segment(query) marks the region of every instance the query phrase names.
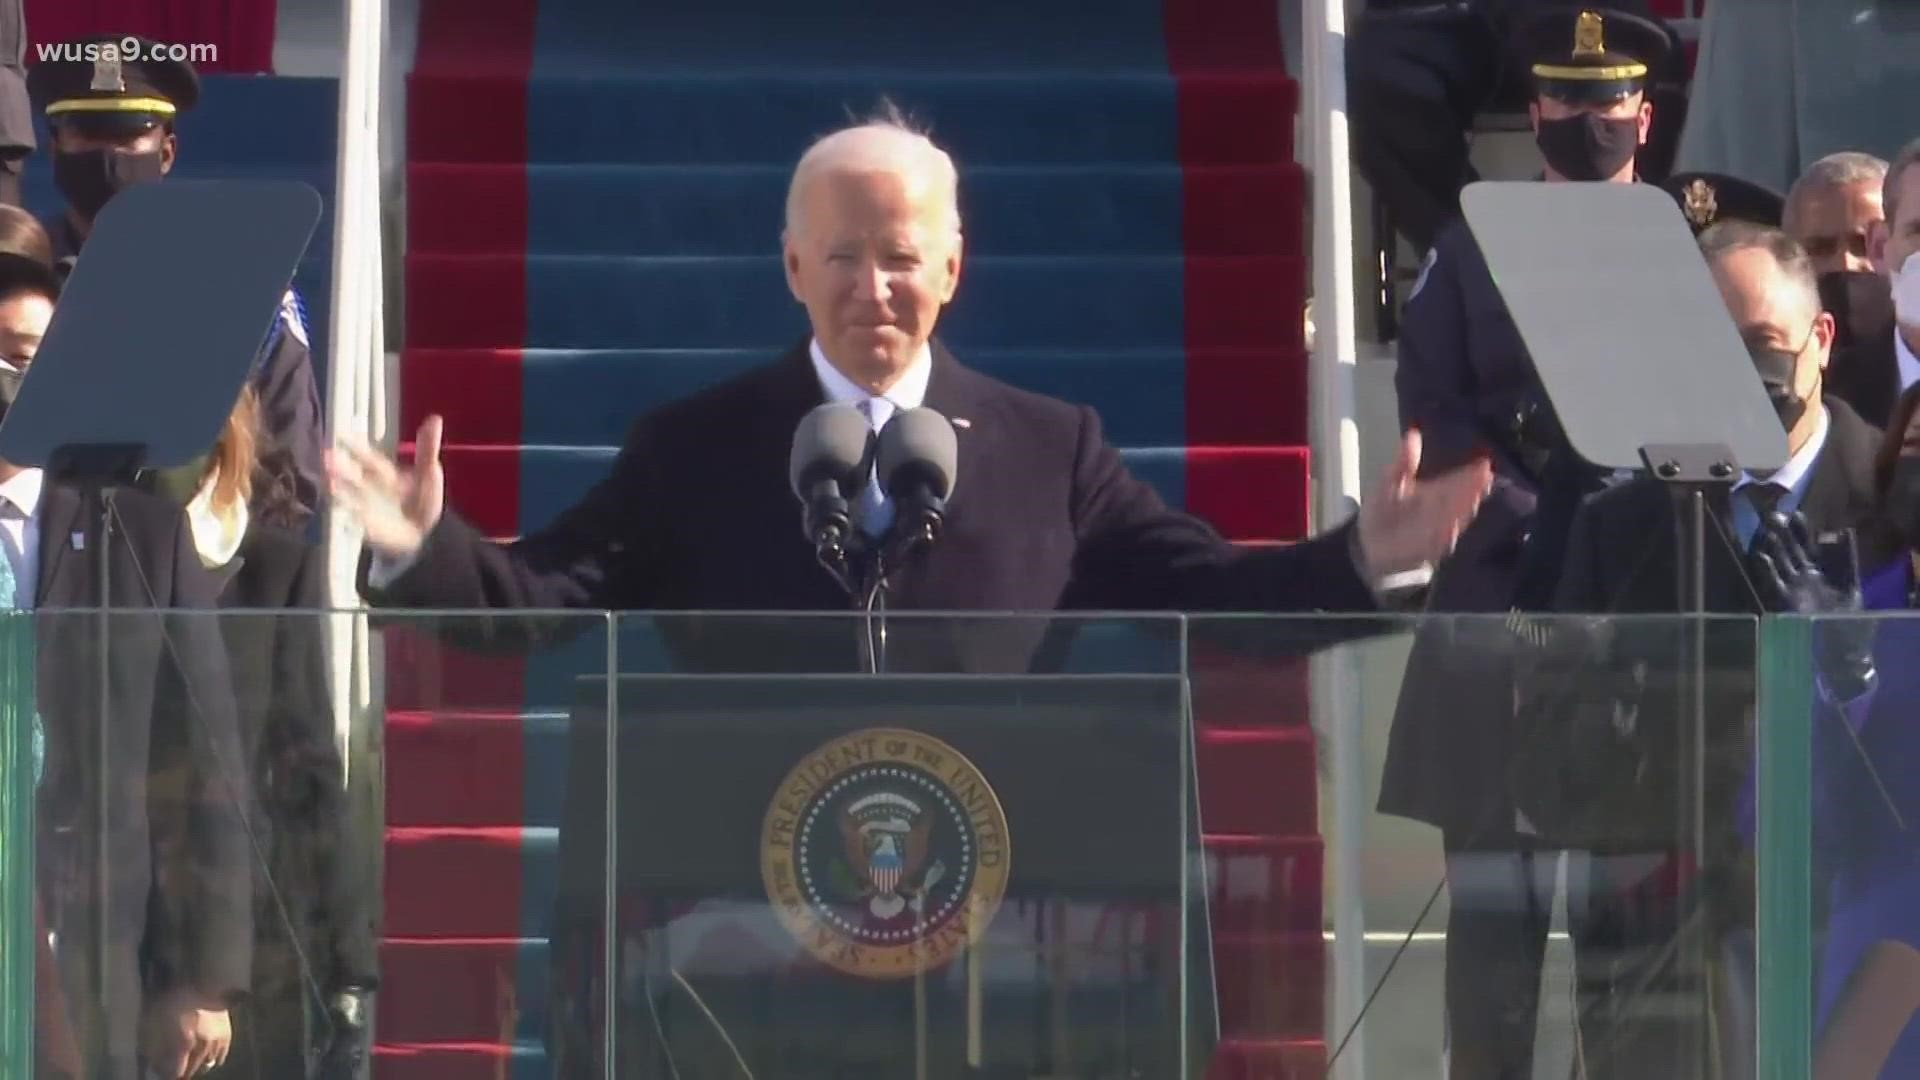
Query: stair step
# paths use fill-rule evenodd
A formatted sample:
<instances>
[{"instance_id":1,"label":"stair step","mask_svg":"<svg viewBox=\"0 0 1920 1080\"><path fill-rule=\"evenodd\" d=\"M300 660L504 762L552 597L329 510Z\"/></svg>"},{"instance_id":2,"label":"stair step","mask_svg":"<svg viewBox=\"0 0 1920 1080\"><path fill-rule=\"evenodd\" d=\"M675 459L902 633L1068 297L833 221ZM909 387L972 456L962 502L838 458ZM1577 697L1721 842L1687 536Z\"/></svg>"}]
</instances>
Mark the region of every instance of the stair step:
<instances>
[{"instance_id":1,"label":"stair step","mask_svg":"<svg viewBox=\"0 0 1920 1080\"><path fill-rule=\"evenodd\" d=\"M1313 1039L1324 1037L1326 949L1321 933L1267 936L1215 934L1214 959L1222 1038Z\"/></svg>"},{"instance_id":2,"label":"stair step","mask_svg":"<svg viewBox=\"0 0 1920 1080\"><path fill-rule=\"evenodd\" d=\"M544 939L386 940L381 949L381 994L377 1038L385 1043L430 1044L497 1041L502 1043L539 1038L548 1016L550 977L548 943Z\"/></svg>"},{"instance_id":3,"label":"stair step","mask_svg":"<svg viewBox=\"0 0 1920 1080\"><path fill-rule=\"evenodd\" d=\"M1170 507L1186 507L1208 518L1224 535L1233 540L1295 539L1304 532L1309 463L1306 449L1298 447L1123 448L1121 457L1136 476L1155 488ZM445 446L442 452L450 504L488 535L518 535L523 528L543 526L576 501L607 472L616 448ZM1259 492L1260 496L1209 507L1189 505L1189 486L1236 493Z\"/></svg>"},{"instance_id":4,"label":"stair step","mask_svg":"<svg viewBox=\"0 0 1920 1080\"><path fill-rule=\"evenodd\" d=\"M1196 761L1203 827L1214 833L1257 835L1310 835L1318 831L1317 769L1315 744L1309 727L1256 730L1202 730L1196 742Z\"/></svg>"},{"instance_id":5,"label":"stair step","mask_svg":"<svg viewBox=\"0 0 1920 1080\"><path fill-rule=\"evenodd\" d=\"M1329 1051L1324 1041L1318 1038L1284 1039L1224 1039L1216 1050L1214 1059L1206 1075L1206 1080L1326 1080Z\"/></svg>"},{"instance_id":6,"label":"stair step","mask_svg":"<svg viewBox=\"0 0 1920 1080\"><path fill-rule=\"evenodd\" d=\"M642 411L689 395L771 359L769 350L416 349L406 350L401 365L401 431L412 432L426 415L437 412L445 418L447 437L467 444L618 445ZM1121 445L1304 445L1306 362L1304 353L1253 349L1189 351L1175 348L1074 350L981 349L966 353L965 364L1021 388L1090 406L1100 415L1107 437ZM1233 383L1247 405L1235 413L1195 415L1187 403L1188 381L1203 370L1209 380Z\"/></svg>"},{"instance_id":7,"label":"stair step","mask_svg":"<svg viewBox=\"0 0 1920 1080\"><path fill-rule=\"evenodd\" d=\"M741 257L457 256L417 252L408 254L407 321L409 344L424 347L695 348L780 348L806 334L805 314L791 296L777 255ZM1298 349L1303 338L1299 308L1287 299L1304 293L1303 263L1297 258L1273 256L1146 256L1086 258L983 255L968 260L964 286L942 320L942 338L962 354L971 349L1217 348ZM520 298L526 304L475 305L475 297Z\"/></svg>"},{"instance_id":8,"label":"stair step","mask_svg":"<svg viewBox=\"0 0 1920 1080\"><path fill-rule=\"evenodd\" d=\"M452 254L514 253L694 256L762 255L778 250L791 164L733 165L420 164L409 166L408 247L413 251ZM968 167L961 178L961 204L969 250L1002 255L1303 255L1300 167L1287 162L1255 165L1095 164ZM478 210L524 200L528 217Z\"/></svg>"},{"instance_id":9,"label":"stair step","mask_svg":"<svg viewBox=\"0 0 1920 1080\"><path fill-rule=\"evenodd\" d=\"M385 743L395 783L387 788L386 821L396 827L483 827L503 825L558 825L565 785L569 722L564 709L521 714L510 710L434 712L405 710L395 701L385 721ZM1303 728L1268 731L1202 730L1197 741L1203 825L1211 832L1240 835L1304 835L1316 832L1315 751L1311 735ZM496 774L505 766L515 774L501 783ZM475 780L496 775L496 782L476 785Z\"/></svg>"},{"instance_id":10,"label":"stair step","mask_svg":"<svg viewBox=\"0 0 1920 1080\"><path fill-rule=\"evenodd\" d=\"M388 828L385 932L393 938L442 939L511 939L543 936L550 925L557 886L560 830L553 826L439 827L395 827ZM1235 931L1318 935L1318 884L1320 843L1318 837L1243 837L1210 835L1202 842L1211 866L1209 903ZM463 898L457 905L445 902L455 896Z\"/></svg>"},{"instance_id":11,"label":"stair step","mask_svg":"<svg viewBox=\"0 0 1920 1080\"><path fill-rule=\"evenodd\" d=\"M374 1075L380 1080L551 1080L553 1074L548 1064L543 1041L529 1039L508 1043L436 1044L377 1044L374 1049ZM381 1007L387 1007L383 997Z\"/></svg>"},{"instance_id":12,"label":"stair step","mask_svg":"<svg viewBox=\"0 0 1920 1080\"><path fill-rule=\"evenodd\" d=\"M887 98L932 129L963 169L990 164L1180 161L1187 164L1268 164L1292 161L1298 87L1279 70L1173 77L1163 72L1103 72L1043 74L937 74L848 70L671 72L629 67L622 70L525 75L507 68L468 72L416 71L409 80L409 160L417 162L563 162L689 164L771 164L792 166L810 139ZM619 137L583 141L581 130L619 132ZM524 114L526 125L501 122Z\"/></svg>"}]
</instances>

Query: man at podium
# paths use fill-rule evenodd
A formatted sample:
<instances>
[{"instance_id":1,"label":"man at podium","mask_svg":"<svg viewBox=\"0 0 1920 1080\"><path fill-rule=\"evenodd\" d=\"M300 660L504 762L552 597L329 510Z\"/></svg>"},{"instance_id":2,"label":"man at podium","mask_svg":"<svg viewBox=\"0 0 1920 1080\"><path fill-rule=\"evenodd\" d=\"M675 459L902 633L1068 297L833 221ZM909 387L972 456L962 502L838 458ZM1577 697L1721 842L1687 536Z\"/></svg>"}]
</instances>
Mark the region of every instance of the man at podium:
<instances>
[{"instance_id":1,"label":"man at podium","mask_svg":"<svg viewBox=\"0 0 1920 1080\"><path fill-rule=\"evenodd\" d=\"M783 256L790 292L807 310L813 334L767 365L640 417L608 476L553 523L510 545L491 544L444 504L438 417L421 425L411 468L358 444L332 456L332 484L342 506L361 520L371 552L364 592L376 604L416 607L847 610L849 597L817 562L785 470L797 423L823 401L857 405L877 431L891 415L926 405L951 419L959 473L939 543L899 573L888 606L919 610L1202 609L1372 610L1382 579L1440 559L1475 511L1487 485L1488 467L1472 461L1442 475L1419 480L1420 438L1410 434L1391 473L1352 523L1293 546L1238 550L1200 521L1170 509L1123 465L1092 410L1016 389L970 369L935 337L936 322L959 287L963 245L954 164L931 140L893 121L844 129L817 142L799 162L790 188ZM876 489L868 522L885 521L890 499Z\"/></svg>"}]
</instances>

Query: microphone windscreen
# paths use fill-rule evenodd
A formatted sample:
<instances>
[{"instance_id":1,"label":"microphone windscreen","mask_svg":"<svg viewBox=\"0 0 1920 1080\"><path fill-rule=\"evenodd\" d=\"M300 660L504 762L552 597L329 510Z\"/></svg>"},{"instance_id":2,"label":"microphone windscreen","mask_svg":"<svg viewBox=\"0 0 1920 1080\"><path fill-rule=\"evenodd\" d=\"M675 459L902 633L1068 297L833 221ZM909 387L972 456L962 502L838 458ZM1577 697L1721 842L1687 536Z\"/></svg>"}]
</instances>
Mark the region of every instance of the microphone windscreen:
<instances>
[{"instance_id":1,"label":"microphone windscreen","mask_svg":"<svg viewBox=\"0 0 1920 1080\"><path fill-rule=\"evenodd\" d=\"M937 410L922 407L905 410L897 414L886 424L879 437L877 470L884 490L893 495L902 494L905 487L917 481L926 482L938 498L949 499L957 478L957 439L951 421Z\"/></svg>"},{"instance_id":2,"label":"microphone windscreen","mask_svg":"<svg viewBox=\"0 0 1920 1080\"><path fill-rule=\"evenodd\" d=\"M797 496L804 500L809 497L811 488L824 478L846 483L866 465L873 433L868 421L858 409L845 404L829 403L816 407L804 416L796 428L791 446L789 468L790 485Z\"/></svg>"}]
</instances>

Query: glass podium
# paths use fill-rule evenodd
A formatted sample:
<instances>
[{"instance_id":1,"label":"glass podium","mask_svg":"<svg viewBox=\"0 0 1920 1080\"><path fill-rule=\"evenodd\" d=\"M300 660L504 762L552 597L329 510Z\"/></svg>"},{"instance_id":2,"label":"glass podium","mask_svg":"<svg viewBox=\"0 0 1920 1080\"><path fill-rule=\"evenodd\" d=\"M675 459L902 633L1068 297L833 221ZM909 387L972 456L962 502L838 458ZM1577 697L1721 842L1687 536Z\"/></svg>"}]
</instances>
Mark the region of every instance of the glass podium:
<instances>
[{"instance_id":1,"label":"glass podium","mask_svg":"<svg viewBox=\"0 0 1920 1080\"><path fill-rule=\"evenodd\" d=\"M357 970L378 974L376 1075L612 1077L1394 1077L1466 1069L1473 1053L1519 1055L1518 1075L1619 1074L1657 1044L1665 1076L1800 1080L1839 1048L1886 1044L1880 1060L1901 1060L1903 1020L1848 993L1857 972L1897 1001L1914 966L1897 913L1875 922L1858 906L1898 892L1912 858L1898 713L1908 679L1889 658L1877 712L1844 725L1810 674L1820 626L1803 620L888 615L879 649L864 618L838 615L372 613L382 680L337 700L322 641L364 618L354 613L179 615L47 611L0 620L0 915L0 1073L49 1076L61 1061L156 1061L166 1050L136 1013L180 1008L181 992L231 990L235 1044L296 1017L310 1043L330 1036L326 1005ZM1477 1037L1449 1015L1497 1016L1521 1002L1526 1030ZM1525 935L1534 951L1517 970L1487 951L1488 933Z\"/></svg>"}]
</instances>

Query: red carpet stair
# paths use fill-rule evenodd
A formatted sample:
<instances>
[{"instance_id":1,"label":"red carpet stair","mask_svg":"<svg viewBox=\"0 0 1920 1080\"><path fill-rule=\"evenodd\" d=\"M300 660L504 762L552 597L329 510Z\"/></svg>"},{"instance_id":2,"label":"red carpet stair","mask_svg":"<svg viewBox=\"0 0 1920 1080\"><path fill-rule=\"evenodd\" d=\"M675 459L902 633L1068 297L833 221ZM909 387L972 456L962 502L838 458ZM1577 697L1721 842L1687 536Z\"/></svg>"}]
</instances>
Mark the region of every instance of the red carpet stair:
<instances>
[{"instance_id":1,"label":"red carpet stair","mask_svg":"<svg viewBox=\"0 0 1920 1080\"><path fill-rule=\"evenodd\" d=\"M409 100L407 313L402 379L404 423L435 411L447 417L452 502L496 536L541 525L600 474L633 414L760 361L804 331L773 257L787 170L807 140L887 94L927 121L959 160L969 243L968 276L942 332L964 359L1011 382L1096 405L1132 465L1166 495L1244 542L1289 541L1306 525L1305 370L1298 315L1304 291L1302 178L1291 157L1296 88L1283 74L1273 5L1252 0L1063 0L1040 9L996 1L862 19L849 0L804 5L805 19L771 0L726 0L694 6L590 0L426 0ZM566 706L545 663L473 662L399 632L390 636L387 927L379 1054L381 1080L543 1076L547 917L561 764L549 750ZM1304 668L1201 647L1193 676L1223 1042L1214 1075L1263 1080L1319 1076L1322 1067L1321 855ZM874 60L899 54L940 57L895 77Z\"/></svg>"}]
</instances>

